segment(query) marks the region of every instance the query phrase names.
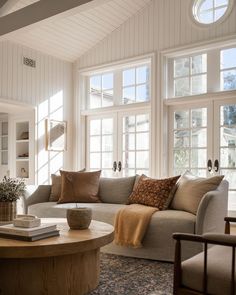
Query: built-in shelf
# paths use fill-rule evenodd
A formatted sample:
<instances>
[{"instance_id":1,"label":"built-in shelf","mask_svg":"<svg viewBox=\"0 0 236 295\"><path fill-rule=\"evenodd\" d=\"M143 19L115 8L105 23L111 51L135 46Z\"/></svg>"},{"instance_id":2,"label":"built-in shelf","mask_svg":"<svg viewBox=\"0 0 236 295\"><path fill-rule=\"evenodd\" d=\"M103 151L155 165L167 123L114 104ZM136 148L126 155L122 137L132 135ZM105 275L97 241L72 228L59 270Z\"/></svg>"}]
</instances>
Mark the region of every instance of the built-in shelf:
<instances>
[{"instance_id":1,"label":"built-in shelf","mask_svg":"<svg viewBox=\"0 0 236 295\"><path fill-rule=\"evenodd\" d=\"M8 121L5 119L0 121L0 165L6 167L8 164Z\"/></svg>"},{"instance_id":2,"label":"built-in shelf","mask_svg":"<svg viewBox=\"0 0 236 295\"><path fill-rule=\"evenodd\" d=\"M25 139L27 140L16 140L16 143L28 143L29 141L29 139Z\"/></svg>"},{"instance_id":3,"label":"built-in shelf","mask_svg":"<svg viewBox=\"0 0 236 295\"><path fill-rule=\"evenodd\" d=\"M27 158L22 158L24 157L20 158L16 158L16 161L29 161L29 160L28 156Z\"/></svg>"}]
</instances>

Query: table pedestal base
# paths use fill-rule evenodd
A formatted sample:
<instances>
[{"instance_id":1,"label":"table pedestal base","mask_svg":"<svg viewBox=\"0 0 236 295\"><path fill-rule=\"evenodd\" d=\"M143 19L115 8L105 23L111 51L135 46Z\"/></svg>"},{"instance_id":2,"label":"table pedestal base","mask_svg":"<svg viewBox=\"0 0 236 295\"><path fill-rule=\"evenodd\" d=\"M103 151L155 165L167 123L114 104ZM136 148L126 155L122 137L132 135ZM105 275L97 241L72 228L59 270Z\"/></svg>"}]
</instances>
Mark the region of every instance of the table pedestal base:
<instances>
[{"instance_id":1,"label":"table pedestal base","mask_svg":"<svg viewBox=\"0 0 236 295\"><path fill-rule=\"evenodd\" d=\"M100 270L99 255L100 249L93 250L79 253L60 256L55 256L39 258L11 259L0 259L0 295L14 295L18 294L33 295L82 295L96 288L99 281L99 268Z\"/></svg>"}]
</instances>

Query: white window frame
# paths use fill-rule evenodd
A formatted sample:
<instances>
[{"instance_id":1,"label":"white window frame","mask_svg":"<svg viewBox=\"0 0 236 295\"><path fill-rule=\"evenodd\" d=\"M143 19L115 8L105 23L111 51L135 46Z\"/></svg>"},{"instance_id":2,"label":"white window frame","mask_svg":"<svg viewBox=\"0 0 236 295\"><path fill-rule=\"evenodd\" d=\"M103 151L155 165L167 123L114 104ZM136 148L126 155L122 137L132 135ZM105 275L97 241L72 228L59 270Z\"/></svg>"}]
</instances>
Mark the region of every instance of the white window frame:
<instances>
[{"instance_id":1,"label":"white window frame","mask_svg":"<svg viewBox=\"0 0 236 295\"><path fill-rule=\"evenodd\" d=\"M155 97L156 90L155 83L156 79L155 74L156 56L155 52L150 54L144 55L135 58L131 58L112 63L105 64L100 66L83 69L78 71L78 83L76 86L76 101L75 105L76 111L75 118L77 127L75 148L74 152L76 161L73 168L77 169L84 168L86 163L86 148L87 144L86 131L87 126L86 121L86 116L101 115L120 111L132 113L134 111L138 111L142 109L151 112L150 129L150 163L156 163L156 155L155 144L156 138L155 134L157 130L156 119L152 114L156 113L157 104ZM149 84L150 82L149 94L150 100L145 102L139 102L125 105L119 103L120 101L117 97L119 96L122 100L122 87L117 87L121 90L116 89L117 85L114 82L114 92L118 93L118 95L114 95L114 106L94 109L88 109L86 102L88 98L88 76L92 74L109 72L114 71L121 72L116 70L143 65L148 63L150 64L150 69ZM152 164L149 168L149 172L151 176L156 176L156 168ZM119 78L122 82L122 76L120 73Z\"/></svg>"}]
</instances>

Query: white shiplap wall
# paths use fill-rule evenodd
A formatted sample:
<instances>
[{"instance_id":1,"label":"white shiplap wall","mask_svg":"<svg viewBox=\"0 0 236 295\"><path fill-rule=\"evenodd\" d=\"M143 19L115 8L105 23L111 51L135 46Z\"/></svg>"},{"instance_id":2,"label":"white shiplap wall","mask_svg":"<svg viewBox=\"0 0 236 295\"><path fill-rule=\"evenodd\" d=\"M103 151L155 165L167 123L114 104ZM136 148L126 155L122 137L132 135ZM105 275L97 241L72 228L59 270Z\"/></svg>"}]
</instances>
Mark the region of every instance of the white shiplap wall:
<instances>
[{"instance_id":1,"label":"white shiplap wall","mask_svg":"<svg viewBox=\"0 0 236 295\"><path fill-rule=\"evenodd\" d=\"M21 103L33 105L36 111L36 134L38 134L38 138L36 138L36 145L37 155L36 160L37 172L37 177L36 181L40 183L49 183L50 173L56 172L62 166L67 169L72 167L72 144L71 135L72 115L72 83L73 79L72 74L72 64L41 53L37 51L18 45L8 41L2 41L0 44L0 100L16 103ZM44 124L47 117L59 120L64 120L68 121L68 151L64 153L47 152L45 149ZM23 65L23 55L36 60L36 69Z\"/></svg>"},{"instance_id":2,"label":"white shiplap wall","mask_svg":"<svg viewBox=\"0 0 236 295\"><path fill-rule=\"evenodd\" d=\"M196 25L190 18L190 11L192 0L152 0L149 4L117 29L84 55L78 60L78 68L84 68L136 56L151 52L160 51L164 49L168 49L207 40L218 38L236 33L236 1L234 0L234 6L229 17L222 23L205 28Z\"/></svg>"}]
</instances>

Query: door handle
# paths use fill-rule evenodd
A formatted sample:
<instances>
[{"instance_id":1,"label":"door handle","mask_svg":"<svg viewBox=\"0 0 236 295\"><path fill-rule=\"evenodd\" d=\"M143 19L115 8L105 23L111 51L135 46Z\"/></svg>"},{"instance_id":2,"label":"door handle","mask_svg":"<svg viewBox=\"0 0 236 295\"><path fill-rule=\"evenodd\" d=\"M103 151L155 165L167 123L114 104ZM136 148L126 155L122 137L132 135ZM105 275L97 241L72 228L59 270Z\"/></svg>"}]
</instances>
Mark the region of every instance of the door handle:
<instances>
[{"instance_id":1,"label":"door handle","mask_svg":"<svg viewBox=\"0 0 236 295\"><path fill-rule=\"evenodd\" d=\"M208 172L211 172L212 170L212 162L210 158L207 163Z\"/></svg>"},{"instance_id":2,"label":"door handle","mask_svg":"<svg viewBox=\"0 0 236 295\"><path fill-rule=\"evenodd\" d=\"M117 162L115 161L114 160L112 170L115 172L117 169Z\"/></svg>"},{"instance_id":3,"label":"door handle","mask_svg":"<svg viewBox=\"0 0 236 295\"><path fill-rule=\"evenodd\" d=\"M120 172L122 168L122 164L120 160L118 163L118 171Z\"/></svg>"},{"instance_id":4,"label":"door handle","mask_svg":"<svg viewBox=\"0 0 236 295\"><path fill-rule=\"evenodd\" d=\"M214 171L217 172L219 171L219 162L217 158L214 162Z\"/></svg>"}]
</instances>

